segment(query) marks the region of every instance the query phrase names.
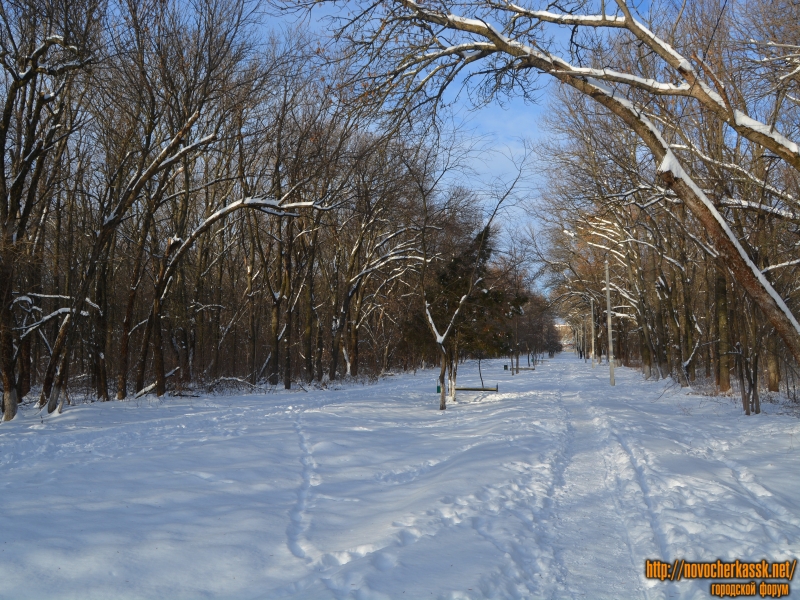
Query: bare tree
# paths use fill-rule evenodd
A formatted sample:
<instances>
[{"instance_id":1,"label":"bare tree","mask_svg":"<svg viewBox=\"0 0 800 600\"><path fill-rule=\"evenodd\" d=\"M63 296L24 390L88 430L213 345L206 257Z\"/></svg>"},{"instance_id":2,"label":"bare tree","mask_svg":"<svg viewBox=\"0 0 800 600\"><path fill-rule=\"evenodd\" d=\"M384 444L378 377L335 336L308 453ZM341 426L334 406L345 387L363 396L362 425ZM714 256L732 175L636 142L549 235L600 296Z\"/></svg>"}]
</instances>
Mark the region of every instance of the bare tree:
<instances>
[{"instance_id":1,"label":"bare tree","mask_svg":"<svg viewBox=\"0 0 800 600\"><path fill-rule=\"evenodd\" d=\"M800 163L797 145L769 124L734 106L720 77L735 71L715 72L699 52L687 55L680 47L705 42L709 48L716 30L703 30L701 38L682 38L674 43L677 28L655 22L649 26L635 16L624 0L617 0L611 15L601 3L601 13L555 12L487 1L428 7L410 0L397 0L388 4L362 5L339 31L339 38L348 40L365 65L363 75L385 98L394 102L400 112L440 101L444 89L463 74L479 76L487 100L503 89L531 93L537 74L545 74L596 101L634 132L651 153L660 182L683 202L708 235L716 251L783 340L796 360L800 362L800 324L785 302L759 268L736 233L672 148L669 132L658 125L666 120L646 108L653 99L668 97L679 107L689 99L716 116L736 135L771 152L797 171ZM585 32L588 40L572 47L573 57L564 57L548 39L548 26ZM615 60L615 49L632 41L647 52L636 53L634 63L619 61L619 68L606 66ZM583 66L583 48L599 48L589 59L599 66Z\"/></svg>"}]
</instances>

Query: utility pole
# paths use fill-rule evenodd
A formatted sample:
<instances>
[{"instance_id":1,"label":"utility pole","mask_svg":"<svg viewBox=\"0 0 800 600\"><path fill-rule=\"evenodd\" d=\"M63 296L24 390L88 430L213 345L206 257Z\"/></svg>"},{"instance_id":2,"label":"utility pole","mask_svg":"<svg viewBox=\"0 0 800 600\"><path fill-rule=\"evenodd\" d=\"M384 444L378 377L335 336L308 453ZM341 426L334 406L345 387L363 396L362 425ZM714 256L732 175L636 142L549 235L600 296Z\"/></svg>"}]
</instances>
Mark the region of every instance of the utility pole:
<instances>
[{"instance_id":1,"label":"utility pole","mask_svg":"<svg viewBox=\"0 0 800 600\"><path fill-rule=\"evenodd\" d=\"M593 302L593 297L590 296L591 312L591 343L592 365L593 370L595 367L595 335L594 337L595 329L595 318Z\"/></svg>"},{"instance_id":2,"label":"utility pole","mask_svg":"<svg viewBox=\"0 0 800 600\"><path fill-rule=\"evenodd\" d=\"M585 323L582 319L581 326L581 346L584 363L588 362L588 358L586 357L587 351L587 347L585 339L586 332Z\"/></svg>"},{"instance_id":3,"label":"utility pole","mask_svg":"<svg viewBox=\"0 0 800 600\"><path fill-rule=\"evenodd\" d=\"M608 345L608 357L609 363L610 385L615 387L614 360L612 328L611 306L610 291L609 265L607 258L605 264L606 286L607 312Z\"/></svg>"}]
</instances>

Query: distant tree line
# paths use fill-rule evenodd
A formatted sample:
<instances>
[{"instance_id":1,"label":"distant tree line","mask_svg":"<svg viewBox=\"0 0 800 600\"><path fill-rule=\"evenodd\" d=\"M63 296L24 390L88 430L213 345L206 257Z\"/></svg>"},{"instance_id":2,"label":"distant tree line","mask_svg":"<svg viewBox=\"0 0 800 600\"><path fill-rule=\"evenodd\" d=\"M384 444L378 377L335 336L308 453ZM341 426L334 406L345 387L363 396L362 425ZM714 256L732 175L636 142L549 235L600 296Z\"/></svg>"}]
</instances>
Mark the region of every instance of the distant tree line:
<instances>
[{"instance_id":1,"label":"distant tree line","mask_svg":"<svg viewBox=\"0 0 800 600\"><path fill-rule=\"evenodd\" d=\"M11 420L26 396L52 412L77 389L100 401L230 381L244 387L333 380L440 362L441 346L426 328L426 297L433 312L447 313L468 278L465 309L455 317L449 365L468 356L542 352L552 316L519 259L507 251L497 223L488 225L481 194L443 178L453 146L440 133L391 120L356 77L348 60L301 30L269 35L257 4L242 0L162 1L18 0L1 3L0 53L3 68L0 143L4 161L0 174L0 346L4 420Z\"/></svg>"},{"instance_id":2,"label":"distant tree line","mask_svg":"<svg viewBox=\"0 0 800 600\"><path fill-rule=\"evenodd\" d=\"M549 176L539 211L549 238L536 240L550 275L550 285L566 316L577 328L595 303L596 335L602 334L605 260L611 263L616 354L624 361L640 361L647 377L671 376L686 386L700 373L714 379L719 392L727 392L736 382L745 413L760 412L759 389L794 391L800 354L799 287L800 170L798 4L780 1L710 3L661 1L636 6L628 1L503 3L487 0L436 2L394 0L378 3L350 0L348 15L338 20L337 36L350 42L348 55L361 65L361 79L398 112L442 106L448 89L458 87L478 105L518 96L535 101L547 95L552 139L540 146L541 172ZM307 8L318 3L295 0L287 3Z\"/></svg>"}]
</instances>

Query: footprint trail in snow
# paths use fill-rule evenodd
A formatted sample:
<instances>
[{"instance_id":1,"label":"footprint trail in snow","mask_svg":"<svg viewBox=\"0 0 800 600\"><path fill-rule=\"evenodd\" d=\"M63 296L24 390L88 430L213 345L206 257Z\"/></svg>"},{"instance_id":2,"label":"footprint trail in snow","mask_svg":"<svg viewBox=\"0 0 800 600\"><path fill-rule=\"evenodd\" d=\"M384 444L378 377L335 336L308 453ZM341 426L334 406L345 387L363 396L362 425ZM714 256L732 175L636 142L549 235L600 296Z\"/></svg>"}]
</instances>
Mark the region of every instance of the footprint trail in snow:
<instances>
[{"instance_id":1,"label":"footprint trail in snow","mask_svg":"<svg viewBox=\"0 0 800 600\"><path fill-rule=\"evenodd\" d=\"M30 409L0 428L0 489L4 504L0 568L0 598L202 597L343 599L614 598L708 598L708 581L663 582L645 579L644 560L784 560L800 556L799 422L786 415L742 416L735 401L692 396L659 382L645 382L634 370L618 369L616 388L609 387L605 373L567 353L514 377L497 361L483 361L484 379L500 385L501 394L465 393L446 412L438 411L434 370L389 377L373 385L344 384L334 390L152 402L117 402L80 406L44 421ZM476 364L459 367L459 384L479 384Z\"/></svg>"}]
</instances>

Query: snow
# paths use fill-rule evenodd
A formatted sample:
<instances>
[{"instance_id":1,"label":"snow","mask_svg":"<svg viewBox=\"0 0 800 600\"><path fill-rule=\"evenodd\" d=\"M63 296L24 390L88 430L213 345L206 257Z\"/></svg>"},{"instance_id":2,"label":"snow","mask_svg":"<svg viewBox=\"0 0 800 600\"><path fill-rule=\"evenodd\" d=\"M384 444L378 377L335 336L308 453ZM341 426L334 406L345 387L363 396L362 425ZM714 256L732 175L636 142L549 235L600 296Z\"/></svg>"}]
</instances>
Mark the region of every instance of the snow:
<instances>
[{"instance_id":1,"label":"snow","mask_svg":"<svg viewBox=\"0 0 800 600\"><path fill-rule=\"evenodd\" d=\"M759 133L764 136L770 138L775 142L794 154L800 153L800 148L798 145L782 135L774 131L773 128L758 121L752 118L740 111L736 110L734 116L735 124L741 127L747 128Z\"/></svg>"},{"instance_id":2,"label":"snow","mask_svg":"<svg viewBox=\"0 0 800 600\"><path fill-rule=\"evenodd\" d=\"M645 579L644 560L792 560L800 554L800 482L797 477L800 421L765 402L766 415L744 417L735 398L698 396L662 382L644 382L636 370L616 369L617 387L609 388L607 370L564 354L513 377L500 361L483 361L484 380L505 390L500 394L464 393L445 411L437 410L436 369L395 375L372 385L349 383L333 389L236 396L147 398L67 407L62 415L46 417L26 405L14 421L0 425L0 463L3 516L0 538L0 598L444 598L709 598L709 580L671 582ZM477 364L459 366L460 385L478 384Z\"/></svg>"},{"instance_id":3,"label":"snow","mask_svg":"<svg viewBox=\"0 0 800 600\"><path fill-rule=\"evenodd\" d=\"M782 268L795 265L800 264L800 259L796 259L794 260L788 261L770 266L762 270L762 273L765 273L771 270Z\"/></svg>"},{"instance_id":4,"label":"snow","mask_svg":"<svg viewBox=\"0 0 800 600\"><path fill-rule=\"evenodd\" d=\"M676 179L681 179L692 189L696 196L706 207L720 225L729 239L736 249L743 261L755 276L763 288L771 297L793 326L796 332L800 333L800 324L782 298L771 285L762 272L753 262L749 255L744 249L728 224L708 197L686 173L674 153L665 145L667 149L664 157L658 168L659 173L671 172Z\"/></svg>"},{"instance_id":5,"label":"snow","mask_svg":"<svg viewBox=\"0 0 800 600\"><path fill-rule=\"evenodd\" d=\"M626 23L625 17L614 15L605 14L589 15L580 15L553 13L548 11L534 10L529 10L513 3L508 3L506 7L518 13L547 22L563 24L593 26L611 26L624 27Z\"/></svg>"},{"instance_id":6,"label":"snow","mask_svg":"<svg viewBox=\"0 0 800 600\"><path fill-rule=\"evenodd\" d=\"M676 85L665 83L649 78L645 78L606 68L599 69L582 67L572 67L562 73L581 75L594 78L601 80L627 84L635 87L639 87L656 93L673 94L683 94L691 91L691 86L687 83ZM688 64L685 60L681 62L680 68L685 68L683 63Z\"/></svg>"},{"instance_id":7,"label":"snow","mask_svg":"<svg viewBox=\"0 0 800 600\"><path fill-rule=\"evenodd\" d=\"M796 220L800 218L800 214L796 213L792 211L755 202L748 201L737 198L723 198L721 202L723 206L736 207L761 211L778 216L783 218Z\"/></svg>"}]
</instances>

